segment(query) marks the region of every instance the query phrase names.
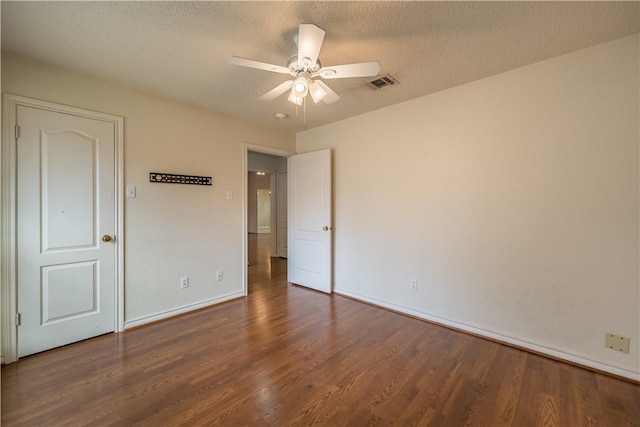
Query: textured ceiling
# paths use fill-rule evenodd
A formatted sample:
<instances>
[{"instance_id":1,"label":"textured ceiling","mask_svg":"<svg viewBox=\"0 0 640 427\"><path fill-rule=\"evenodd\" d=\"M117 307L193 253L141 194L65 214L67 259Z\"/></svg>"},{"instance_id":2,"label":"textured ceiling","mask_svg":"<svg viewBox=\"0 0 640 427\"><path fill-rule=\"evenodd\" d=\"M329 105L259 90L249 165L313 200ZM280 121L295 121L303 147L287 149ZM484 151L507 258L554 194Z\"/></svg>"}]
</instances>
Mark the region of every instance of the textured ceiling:
<instances>
[{"instance_id":1,"label":"textured ceiling","mask_svg":"<svg viewBox=\"0 0 640 427\"><path fill-rule=\"evenodd\" d=\"M285 66L287 59L296 49L293 39L299 23L313 23L324 29L326 34L320 56L323 66L377 60L382 66L381 74L391 74L401 84L375 92L363 85L368 79L362 78L326 81L342 98L332 105L307 103L307 129L462 84L640 31L640 2L194 2L15 2L1 1L2 48L32 58L74 69L192 105L202 107L271 127L295 131L303 130L302 110L296 118L295 106L287 101L285 95L274 101L260 101L258 97L285 80L289 76L227 64L226 57L234 55ZM292 116L282 122L274 118L275 112L284 112Z\"/></svg>"}]
</instances>

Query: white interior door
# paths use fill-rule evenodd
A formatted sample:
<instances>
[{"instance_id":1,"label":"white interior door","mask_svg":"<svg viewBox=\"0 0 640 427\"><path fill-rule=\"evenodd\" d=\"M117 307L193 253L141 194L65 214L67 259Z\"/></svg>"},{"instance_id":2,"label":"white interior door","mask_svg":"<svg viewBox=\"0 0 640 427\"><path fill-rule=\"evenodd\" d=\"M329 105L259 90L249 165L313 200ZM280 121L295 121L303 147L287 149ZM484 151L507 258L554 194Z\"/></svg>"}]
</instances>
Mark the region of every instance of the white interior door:
<instances>
[{"instance_id":1,"label":"white interior door","mask_svg":"<svg viewBox=\"0 0 640 427\"><path fill-rule=\"evenodd\" d=\"M17 142L17 244L18 310L22 322L18 329L18 356L20 357L113 331L115 326L115 278L116 265L115 234L116 226L115 203L115 128L113 123L19 105L17 112L17 124L21 132Z\"/></svg>"},{"instance_id":2,"label":"white interior door","mask_svg":"<svg viewBox=\"0 0 640 427\"><path fill-rule=\"evenodd\" d=\"M332 252L331 191L331 151L327 149L315 152L292 156L288 158L288 221L289 228L288 239L288 281L328 293L332 292Z\"/></svg>"}]
</instances>

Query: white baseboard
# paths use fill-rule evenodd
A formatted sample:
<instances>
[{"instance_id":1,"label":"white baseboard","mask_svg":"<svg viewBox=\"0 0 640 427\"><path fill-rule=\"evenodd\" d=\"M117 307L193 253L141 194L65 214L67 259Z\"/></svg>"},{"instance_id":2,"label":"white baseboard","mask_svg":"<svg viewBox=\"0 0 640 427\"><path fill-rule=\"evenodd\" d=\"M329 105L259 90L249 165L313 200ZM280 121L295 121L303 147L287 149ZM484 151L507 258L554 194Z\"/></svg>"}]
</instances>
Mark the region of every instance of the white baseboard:
<instances>
[{"instance_id":1,"label":"white baseboard","mask_svg":"<svg viewBox=\"0 0 640 427\"><path fill-rule=\"evenodd\" d=\"M184 306L134 319L129 321L125 321L124 326L124 330L131 328L154 322L203 308L218 304L226 301L244 296L244 292L240 291L219 297L213 298Z\"/></svg>"},{"instance_id":2,"label":"white baseboard","mask_svg":"<svg viewBox=\"0 0 640 427\"><path fill-rule=\"evenodd\" d=\"M626 369L606 364L562 351L508 336L475 327L429 314L410 309L373 298L368 297L355 293L338 289L334 289L334 293L358 300L377 306L426 320L431 322L476 335L484 337L507 344L519 347L575 364L605 372L635 381L640 381L640 374Z\"/></svg>"}]
</instances>

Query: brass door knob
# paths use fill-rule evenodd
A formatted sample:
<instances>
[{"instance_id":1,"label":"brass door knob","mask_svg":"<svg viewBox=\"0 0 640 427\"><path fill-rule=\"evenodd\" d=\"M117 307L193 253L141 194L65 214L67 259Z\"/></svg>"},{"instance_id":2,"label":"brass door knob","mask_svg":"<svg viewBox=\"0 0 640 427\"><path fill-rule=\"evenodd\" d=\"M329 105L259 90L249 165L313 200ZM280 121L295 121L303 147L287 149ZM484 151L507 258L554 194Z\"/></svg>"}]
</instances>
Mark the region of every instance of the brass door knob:
<instances>
[{"instance_id":1,"label":"brass door knob","mask_svg":"<svg viewBox=\"0 0 640 427\"><path fill-rule=\"evenodd\" d=\"M327 226L323 226L323 231L327 231L331 229L331 228Z\"/></svg>"},{"instance_id":2,"label":"brass door knob","mask_svg":"<svg viewBox=\"0 0 640 427\"><path fill-rule=\"evenodd\" d=\"M103 235L102 237L102 241L105 242L109 242L115 239L113 238L109 235Z\"/></svg>"}]
</instances>

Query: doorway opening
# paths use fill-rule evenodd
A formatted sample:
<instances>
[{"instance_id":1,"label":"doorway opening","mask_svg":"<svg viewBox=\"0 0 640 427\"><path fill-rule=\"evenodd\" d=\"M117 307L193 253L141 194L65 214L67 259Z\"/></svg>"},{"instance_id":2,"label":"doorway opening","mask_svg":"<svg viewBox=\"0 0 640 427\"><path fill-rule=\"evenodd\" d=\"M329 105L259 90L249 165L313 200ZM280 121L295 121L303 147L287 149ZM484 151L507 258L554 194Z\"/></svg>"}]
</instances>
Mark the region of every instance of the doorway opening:
<instances>
[{"instance_id":1,"label":"doorway opening","mask_svg":"<svg viewBox=\"0 0 640 427\"><path fill-rule=\"evenodd\" d=\"M245 222L244 226L246 243L245 250L246 271L245 280L245 295L256 290L262 284L272 282L263 280L266 276L270 277L284 275L286 277L287 261L287 158L291 153L282 152L261 147L246 145L245 150L246 155L245 182Z\"/></svg>"}]
</instances>

